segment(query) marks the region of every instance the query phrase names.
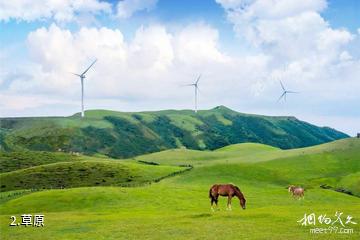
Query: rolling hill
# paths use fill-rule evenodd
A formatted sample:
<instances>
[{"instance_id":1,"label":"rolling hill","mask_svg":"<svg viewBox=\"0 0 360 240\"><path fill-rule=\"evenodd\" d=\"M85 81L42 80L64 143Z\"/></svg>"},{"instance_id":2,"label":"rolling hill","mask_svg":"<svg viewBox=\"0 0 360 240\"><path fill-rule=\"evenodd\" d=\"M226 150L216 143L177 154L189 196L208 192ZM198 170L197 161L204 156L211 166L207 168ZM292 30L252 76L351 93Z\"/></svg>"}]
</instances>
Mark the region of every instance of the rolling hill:
<instances>
[{"instance_id":1,"label":"rolling hill","mask_svg":"<svg viewBox=\"0 0 360 240\"><path fill-rule=\"evenodd\" d=\"M81 155L76 155L65 153L34 151L0 152L0 192L16 190L32 189L36 190L43 189L54 189L87 186L139 186L159 181L164 178L187 171L189 167L170 166L145 164L132 161L119 160L103 157L92 157Z\"/></svg>"},{"instance_id":2,"label":"rolling hill","mask_svg":"<svg viewBox=\"0 0 360 240\"><path fill-rule=\"evenodd\" d=\"M0 173L0 177L11 183L29 178L20 178L33 173L40 174L52 173L55 179L59 179L61 168L74 167L65 175L61 176L70 182L78 183L77 188L49 189L37 192L21 192L15 196L11 194L15 191L0 192L0 230L5 238L26 239L192 239L216 239L220 236L224 239L360 239L360 224L345 226L354 230L353 234L310 234L308 230L315 226L303 226L298 222L306 213L325 214L333 220L337 211L343 212L343 220L350 214L358 224L360 220L359 180L360 166L360 139L349 138L319 145L305 148L285 150L257 143L247 143L231 145L212 151L203 151L183 149L166 150L126 160L113 160L83 156L78 156L66 162L62 156L50 155L42 160L32 162L33 166L16 170L12 167L11 171ZM119 178L115 177L111 181L126 179L137 171L138 180L151 179L179 170L178 165L190 165L194 165L193 169L154 184L137 187L98 186L94 183L103 172L114 171L127 167L130 171L120 170ZM239 186L247 200L247 207L244 211L238 206L239 200L233 199L233 211L225 211L226 198L219 198L220 211L211 212L208 196L209 187L213 184L231 182ZM28 227L8 227L9 216L19 216L25 213L44 213L46 226L39 231ZM288 184L295 184L305 186L305 198L301 200L294 200L287 191ZM86 178L74 177L78 166L90 173L94 166L98 165L95 175ZM338 188L350 189L354 196L333 191ZM321 189L322 184L330 185L333 189ZM82 187L90 182L94 187ZM148 166L136 162L149 162ZM162 169L157 173L153 172L155 168ZM47 181L52 178L41 178ZM15 162L22 161L18 157ZM33 152L33 157L39 152ZM316 226L324 227L318 223Z\"/></svg>"},{"instance_id":3,"label":"rolling hill","mask_svg":"<svg viewBox=\"0 0 360 240\"><path fill-rule=\"evenodd\" d=\"M90 160L86 161L64 162L54 163L32 167L0 174L1 191L6 191L24 189L35 189L68 188L86 186L136 186L150 183L174 173L180 172L186 169L174 166L153 166L142 164L125 162L121 162L113 160Z\"/></svg>"},{"instance_id":4,"label":"rolling hill","mask_svg":"<svg viewBox=\"0 0 360 240\"><path fill-rule=\"evenodd\" d=\"M348 137L346 134L327 127L318 127L291 117L274 117L239 113L220 105L214 109L200 111L196 114L190 110L168 110L153 112L140 112L130 113L101 110L87 110L85 119L80 119L78 114L68 117L40 117L18 118L0 118L0 143L1 149L12 151L19 150L79 152L88 155L100 154L118 158L128 158L146 153L157 152L163 150L183 147L195 150L214 150L232 144L248 142L261 143L284 149L296 148L310 146Z\"/></svg>"},{"instance_id":5,"label":"rolling hill","mask_svg":"<svg viewBox=\"0 0 360 240\"><path fill-rule=\"evenodd\" d=\"M172 149L140 156L125 160L116 160L103 157L75 156L71 154L33 151L4 153L0 154L0 166L2 170L0 174L1 192L12 190L40 188L51 188L89 186L106 186L137 185L150 182L175 173L181 173L187 170L187 166L193 166L192 173L184 180L188 182L211 179L215 177L226 179L230 176L229 182L234 178L258 182L271 182L281 185L298 184L310 188L318 188L323 185L333 189L342 189L354 195L360 196L359 174L360 170L360 140L355 138L349 138L311 147L284 150L266 145L255 143L246 143L231 145L212 151L206 151L183 149ZM224 173L219 175L219 171Z\"/></svg>"},{"instance_id":6,"label":"rolling hill","mask_svg":"<svg viewBox=\"0 0 360 240\"><path fill-rule=\"evenodd\" d=\"M160 164L161 165L193 165L194 169L189 177L183 180L188 182L195 178L197 182L201 179L208 181L208 179L222 178L226 181L232 181L235 175L238 179L248 180L258 182L271 182L282 185L296 184L304 186L307 188L318 188L322 185L330 186L334 189L344 189L351 193L360 197L360 140L355 138L348 138L316 146L296 149L284 150L260 144L248 143L232 145L213 151L198 151L183 149L168 150L136 157L135 160ZM219 174L220 169L224 174Z\"/></svg>"}]
</instances>

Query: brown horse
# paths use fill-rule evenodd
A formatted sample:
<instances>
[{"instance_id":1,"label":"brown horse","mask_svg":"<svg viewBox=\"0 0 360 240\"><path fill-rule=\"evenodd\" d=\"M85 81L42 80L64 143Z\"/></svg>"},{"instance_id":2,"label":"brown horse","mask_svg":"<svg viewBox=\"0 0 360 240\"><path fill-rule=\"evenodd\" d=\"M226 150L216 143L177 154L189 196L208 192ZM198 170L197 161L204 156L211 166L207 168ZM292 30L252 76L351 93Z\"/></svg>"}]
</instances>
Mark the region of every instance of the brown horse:
<instances>
[{"instance_id":1,"label":"brown horse","mask_svg":"<svg viewBox=\"0 0 360 240\"><path fill-rule=\"evenodd\" d=\"M231 210L231 198L235 196L239 198L241 207L245 210L245 206L246 200L244 196L238 187L231 184L215 184L210 188L209 193L209 197L211 200L211 208L214 212L213 205L213 203L215 203L217 208L218 208L218 197L221 196L227 196L228 198L227 209Z\"/></svg>"}]
</instances>

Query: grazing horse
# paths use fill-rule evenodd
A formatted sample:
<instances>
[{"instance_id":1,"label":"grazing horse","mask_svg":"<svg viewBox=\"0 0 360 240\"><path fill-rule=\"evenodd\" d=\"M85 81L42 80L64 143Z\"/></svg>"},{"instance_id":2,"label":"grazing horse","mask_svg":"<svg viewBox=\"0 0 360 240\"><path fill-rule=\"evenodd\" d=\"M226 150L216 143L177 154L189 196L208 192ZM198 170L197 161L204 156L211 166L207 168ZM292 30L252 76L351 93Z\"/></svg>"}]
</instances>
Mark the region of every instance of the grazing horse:
<instances>
[{"instance_id":1,"label":"grazing horse","mask_svg":"<svg viewBox=\"0 0 360 240\"><path fill-rule=\"evenodd\" d=\"M300 199L302 197L304 197L304 188L300 187L295 187L297 186L290 185L288 188L288 190L291 194L292 192L292 195L294 198L297 197Z\"/></svg>"},{"instance_id":2,"label":"grazing horse","mask_svg":"<svg viewBox=\"0 0 360 240\"><path fill-rule=\"evenodd\" d=\"M214 212L213 205L213 203L215 203L217 208L218 208L218 197L221 196L227 196L228 198L227 209L231 211L231 198L235 196L239 198L241 207L245 210L245 206L246 200L244 196L238 187L231 184L215 184L210 188L209 193L209 197L211 200L211 208Z\"/></svg>"}]
</instances>

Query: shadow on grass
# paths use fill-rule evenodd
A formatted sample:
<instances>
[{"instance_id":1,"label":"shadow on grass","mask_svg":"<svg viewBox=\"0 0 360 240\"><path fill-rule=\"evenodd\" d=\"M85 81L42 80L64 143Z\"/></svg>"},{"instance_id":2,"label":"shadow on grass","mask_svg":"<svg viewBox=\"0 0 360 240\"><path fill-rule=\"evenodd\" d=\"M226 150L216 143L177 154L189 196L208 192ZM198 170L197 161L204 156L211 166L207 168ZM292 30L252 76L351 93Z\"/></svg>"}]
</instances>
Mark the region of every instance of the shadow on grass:
<instances>
[{"instance_id":1,"label":"shadow on grass","mask_svg":"<svg viewBox=\"0 0 360 240\"><path fill-rule=\"evenodd\" d=\"M191 218L203 218L210 217L213 215L208 213L207 213L203 213L201 214L197 214L188 216Z\"/></svg>"}]
</instances>

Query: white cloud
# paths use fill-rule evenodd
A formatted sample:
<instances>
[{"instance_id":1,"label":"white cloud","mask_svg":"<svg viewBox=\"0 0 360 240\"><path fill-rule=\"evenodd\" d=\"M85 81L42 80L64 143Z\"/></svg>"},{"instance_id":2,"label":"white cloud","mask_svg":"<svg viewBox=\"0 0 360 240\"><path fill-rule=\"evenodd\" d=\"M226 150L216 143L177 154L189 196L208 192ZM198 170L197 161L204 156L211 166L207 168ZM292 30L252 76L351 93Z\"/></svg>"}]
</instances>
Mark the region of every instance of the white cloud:
<instances>
[{"instance_id":1,"label":"white cloud","mask_svg":"<svg viewBox=\"0 0 360 240\"><path fill-rule=\"evenodd\" d=\"M26 109L40 107L45 105L43 104L59 104L59 103L63 104L68 101L51 100L47 97L39 97L39 95L17 96L16 96L9 94L0 94L0 108L4 111L12 110L13 111L21 111Z\"/></svg>"},{"instance_id":2,"label":"white cloud","mask_svg":"<svg viewBox=\"0 0 360 240\"><path fill-rule=\"evenodd\" d=\"M127 47L122 34L119 30L113 30L106 28L89 28L83 27L78 32L73 33L54 24L47 28L41 28L29 34L28 39L28 45L32 59L37 65L31 70L33 79L29 85L25 85L29 91L40 90L61 93L74 93L74 83L78 81L70 72L80 73L94 58L99 58L99 64L103 71L100 77L108 79L113 77L117 80L115 73L123 71L126 67L127 51ZM22 81L16 80L11 86L12 89L24 88ZM89 72L90 76L94 73ZM109 86L110 90L113 87Z\"/></svg>"},{"instance_id":3,"label":"white cloud","mask_svg":"<svg viewBox=\"0 0 360 240\"><path fill-rule=\"evenodd\" d=\"M285 72L282 77L287 79L287 81L295 81L304 84L315 81L324 82L328 81L330 72L335 72L339 63L348 57L344 52L355 36L345 29L334 29L324 20L319 13L327 7L327 2L324 0L308 0L304 1L288 0L276 0L272 1L264 0L216 0L226 11L228 20L233 24L235 32L240 39L244 39L257 48L262 52L272 58L272 72L270 72L268 84L272 84L274 80L278 81L278 78L273 77L279 69ZM262 90L267 88L262 85Z\"/></svg>"},{"instance_id":4,"label":"white cloud","mask_svg":"<svg viewBox=\"0 0 360 240\"><path fill-rule=\"evenodd\" d=\"M94 58L98 59L93 71L89 71L86 81L86 94L91 97L119 97L123 96L164 97L159 93L164 93L170 88L174 89L173 94L178 94L177 86L192 80L198 74L202 72L220 76L224 67L233 72L237 69L235 60L222 53L218 46L218 31L207 25L199 23L187 26L176 32L169 32L163 25L153 25L146 27L141 27L137 30L133 39L125 41L120 29L98 28L90 28L84 27L75 33L53 24L48 28L41 28L29 33L27 43L30 53L32 64L28 64L22 69L25 77L16 76L9 86L9 90L15 93L38 92L57 94L73 95L78 92L78 80L68 72L79 72Z\"/></svg>"},{"instance_id":5,"label":"white cloud","mask_svg":"<svg viewBox=\"0 0 360 240\"><path fill-rule=\"evenodd\" d=\"M117 5L117 16L120 18L128 18L132 16L135 12L144 10L149 11L153 9L156 5L158 0L121 0Z\"/></svg>"},{"instance_id":6,"label":"white cloud","mask_svg":"<svg viewBox=\"0 0 360 240\"><path fill-rule=\"evenodd\" d=\"M192 107L192 89L179 86L192 82L198 74L203 73L200 87L202 107L224 104L241 107L245 111L252 111L262 105L251 105L253 101L266 101L275 102L279 92L278 80L282 78L291 90L302 91L301 95L293 96L294 102L303 101L303 105L316 95L322 99L317 104L321 105L323 101L329 101L342 98L356 93L346 90L346 86L351 86L352 91L358 87L359 63L355 58L350 60L342 46L351 40L351 35L342 30L328 30L328 34L333 40L326 39L325 49L320 48L320 44L313 40L312 45L313 52L310 58L298 57L289 62L285 69L274 64L274 58L278 56L270 51L263 51L267 54L233 56L223 52L220 45L218 31L212 27L203 23L195 23L183 27L171 33L164 25L153 25L139 28L132 39L125 41L122 32L118 29L81 27L78 31L72 32L55 24L47 28L39 28L28 35L28 47L30 51L32 63L20 70L25 74L14 77L7 89L7 94L22 95L37 93L62 98L77 99L79 94L79 80L68 72L81 72L96 57L98 61L88 74L85 84L86 101L94 103L91 107L97 106L94 99L118 99L120 105L135 103L150 107L155 105L159 108L180 107ZM335 53L339 53L336 60L324 64L320 59L332 49L335 49ZM343 85L345 80L347 85Z\"/></svg>"},{"instance_id":7,"label":"white cloud","mask_svg":"<svg viewBox=\"0 0 360 240\"><path fill-rule=\"evenodd\" d=\"M66 22L73 21L76 17L76 15L85 13L96 14L102 12L111 13L111 4L103 1L95 0L45 0L41 1L37 0L13 0L11 1L0 1L0 20L7 21L13 19L17 20L30 21L46 19L51 18L58 22Z\"/></svg>"},{"instance_id":8,"label":"white cloud","mask_svg":"<svg viewBox=\"0 0 360 240\"><path fill-rule=\"evenodd\" d=\"M205 24L198 23L187 26L180 31L176 36L175 43L177 47L177 54L180 61L187 62L192 64L208 62L214 61L217 62L225 62L229 59L225 54L221 53L218 46L219 42L219 34L217 30Z\"/></svg>"},{"instance_id":9,"label":"white cloud","mask_svg":"<svg viewBox=\"0 0 360 240\"><path fill-rule=\"evenodd\" d=\"M62 99L77 101L80 93L80 86L79 79L68 72L81 72L95 57L99 60L88 73L85 82L85 96L87 108L109 108L116 106L131 110L139 109L182 108L191 108L193 103L193 90L188 87L180 87L194 81L198 74L202 74L200 103L203 108L215 104L226 104L229 97L234 99L240 94L247 97L251 96L251 84L263 75L267 66L268 58L263 55L248 56L234 58L222 52L219 45L218 31L210 26L203 23L195 23L180 28L176 31L170 32L164 25L152 25L139 28L132 39L125 41L122 32L118 29L81 27L78 31L72 32L55 24L47 28L40 28L28 34L27 44L31 58L29 62L17 70L23 74L3 76L11 81L1 92L7 95L19 96L20 100L35 94L42 96L37 105L49 95L60 103ZM67 107L70 113L79 109ZM107 98L110 105L101 105ZM221 97L224 92L228 92L226 98ZM138 106L129 107L133 103Z\"/></svg>"},{"instance_id":10,"label":"white cloud","mask_svg":"<svg viewBox=\"0 0 360 240\"><path fill-rule=\"evenodd\" d=\"M341 52L341 53L339 57L340 61L349 61L353 59L351 55L350 55L348 51L345 51Z\"/></svg>"},{"instance_id":11,"label":"white cloud","mask_svg":"<svg viewBox=\"0 0 360 240\"><path fill-rule=\"evenodd\" d=\"M240 38L244 38L252 44L260 48L267 53L281 58L285 61L291 61L295 59L312 57L316 54L326 52L329 50L336 51L343 45L349 42L354 37L349 32L343 29L332 29L326 21L321 16L319 12L323 10L326 6L326 0L308 0L304 1L288 0L277 0L271 1L263 0L241 1L228 1L216 0L224 7L227 12L227 16L229 21L234 24L234 30ZM335 58L338 56L333 56L329 54L329 57Z\"/></svg>"},{"instance_id":12,"label":"white cloud","mask_svg":"<svg viewBox=\"0 0 360 240\"><path fill-rule=\"evenodd\" d=\"M164 70L171 65L174 58L174 53L172 43L172 35L166 31L166 29L162 26L158 25L156 26L152 26L147 28L141 27L136 31L135 36L130 46L129 51L130 58L129 61L130 67L134 68L138 68L145 69L154 68L154 70Z\"/></svg>"},{"instance_id":13,"label":"white cloud","mask_svg":"<svg viewBox=\"0 0 360 240\"><path fill-rule=\"evenodd\" d=\"M232 11L236 15L241 12L241 17L249 20L257 18L275 19L288 17L296 15L300 13L310 11L314 11L318 12L321 11L327 7L327 3L326 0L304 0L302 1L294 0L236 0L216 0L216 2L222 5L226 11Z\"/></svg>"}]
</instances>

